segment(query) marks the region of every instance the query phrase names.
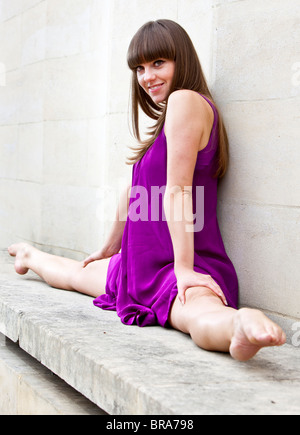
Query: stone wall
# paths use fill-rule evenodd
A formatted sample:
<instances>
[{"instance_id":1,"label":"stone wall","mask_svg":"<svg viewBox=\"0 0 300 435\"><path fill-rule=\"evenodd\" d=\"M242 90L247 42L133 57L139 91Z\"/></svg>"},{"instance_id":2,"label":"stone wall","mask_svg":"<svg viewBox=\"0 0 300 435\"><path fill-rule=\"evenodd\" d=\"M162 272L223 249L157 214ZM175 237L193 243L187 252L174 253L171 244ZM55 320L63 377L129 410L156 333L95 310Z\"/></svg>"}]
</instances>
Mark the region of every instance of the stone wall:
<instances>
[{"instance_id":1,"label":"stone wall","mask_svg":"<svg viewBox=\"0 0 300 435\"><path fill-rule=\"evenodd\" d=\"M299 284L300 280L300 177L299 169L300 159L299 137L300 81L295 69L300 58L300 27L300 4L295 0L245 0L234 2L220 1L215 13L216 27L214 62L214 90L220 101L228 128L231 145L231 167L220 193L220 216L227 245L238 271L241 287L241 303L296 317L300 316Z\"/></svg>"},{"instance_id":2,"label":"stone wall","mask_svg":"<svg viewBox=\"0 0 300 435\"><path fill-rule=\"evenodd\" d=\"M213 93L224 114L231 142L231 165L228 175L220 187L219 217L226 247L238 271L241 289L241 303L300 318L299 280L300 178L299 172L300 154L297 139L299 120L300 57L299 40L299 0L169 0L148 2L137 0L0 0L0 249L17 240L30 241L48 251L80 259L100 246L103 242L113 217L119 191L130 176L130 168L125 165L125 159L134 141L128 130L128 104L130 75L126 63L127 47L135 31L147 20L162 18L174 19L184 26L194 41Z\"/></svg>"}]
</instances>

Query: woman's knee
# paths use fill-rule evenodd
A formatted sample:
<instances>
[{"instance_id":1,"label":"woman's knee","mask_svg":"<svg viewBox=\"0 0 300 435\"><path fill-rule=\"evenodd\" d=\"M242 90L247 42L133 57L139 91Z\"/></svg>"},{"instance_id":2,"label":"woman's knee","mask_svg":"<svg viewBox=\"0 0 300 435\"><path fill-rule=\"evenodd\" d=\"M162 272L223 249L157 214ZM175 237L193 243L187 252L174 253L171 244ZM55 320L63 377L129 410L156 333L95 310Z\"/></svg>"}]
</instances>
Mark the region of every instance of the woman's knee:
<instances>
[{"instance_id":1,"label":"woman's knee","mask_svg":"<svg viewBox=\"0 0 300 435\"><path fill-rule=\"evenodd\" d=\"M103 260L95 261L89 264L85 267L83 267L83 264L79 262L73 270L72 276L70 276L70 283L72 287L72 290L80 292L88 295L93 297L97 297L105 293L106 284L109 261L109 259L105 259Z\"/></svg>"},{"instance_id":2,"label":"woman's knee","mask_svg":"<svg viewBox=\"0 0 300 435\"><path fill-rule=\"evenodd\" d=\"M213 301L220 300L218 296L211 290L207 287L191 287L193 288L189 288L186 292L186 300L187 304L191 303L194 307L194 304L199 302L199 309L203 303L204 299L208 301Z\"/></svg>"},{"instance_id":3,"label":"woman's knee","mask_svg":"<svg viewBox=\"0 0 300 435\"><path fill-rule=\"evenodd\" d=\"M169 316L169 322L174 329L177 329L185 333L192 334L196 330L203 326L203 316L224 306L220 298L209 289L205 287L195 287L187 290L186 295L186 302L184 306L180 302L178 296L175 300Z\"/></svg>"}]
</instances>

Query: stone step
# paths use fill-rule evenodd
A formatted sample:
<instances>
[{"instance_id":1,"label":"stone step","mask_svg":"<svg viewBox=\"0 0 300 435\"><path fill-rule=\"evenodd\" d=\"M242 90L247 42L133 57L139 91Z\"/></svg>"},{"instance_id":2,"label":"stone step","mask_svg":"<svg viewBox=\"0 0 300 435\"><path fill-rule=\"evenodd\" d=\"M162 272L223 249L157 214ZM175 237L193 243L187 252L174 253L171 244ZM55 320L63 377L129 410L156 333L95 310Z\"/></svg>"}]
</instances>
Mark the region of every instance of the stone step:
<instances>
[{"instance_id":1,"label":"stone step","mask_svg":"<svg viewBox=\"0 0 300 435\"><path fill-rule=\"evenodd\" d=\"M4 336L0 334L0 415L105 415L105 413L79 393L72 388L33 358Z\"/></svg>"},{"instance_id":2,"label":"stone step","mask_svg":"<svg viewBox=\"0 0 300 435\"><path fill-rule=\"evenodd\" d=\"M143 328L122 325L115 312L106 312L94 307L92 298L76 293L53 289L44 284L33 273L22 277L15 275L12 264L0 263L0 332L82 395L109 414L116 415L249 415L300 414L300 347L287 345L281 348L264 349L249 363L238 363L225 354L207 352L198 348L189 337L174 330L157 327Z\"/></svg>"}]
</instances>

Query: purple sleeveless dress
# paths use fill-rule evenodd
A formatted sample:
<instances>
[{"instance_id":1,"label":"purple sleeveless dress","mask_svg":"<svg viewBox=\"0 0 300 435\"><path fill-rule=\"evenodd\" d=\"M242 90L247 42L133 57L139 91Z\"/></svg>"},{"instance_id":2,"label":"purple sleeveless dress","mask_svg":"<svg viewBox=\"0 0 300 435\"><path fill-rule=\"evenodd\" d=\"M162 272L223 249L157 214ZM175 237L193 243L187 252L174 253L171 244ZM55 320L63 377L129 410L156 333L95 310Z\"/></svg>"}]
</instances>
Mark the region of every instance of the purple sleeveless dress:
<instances>
[{"instance_id":1,"label":"purple sleeveless dress","mask_svg":"<svg viewBox=\"0 0 300 435\"><path fill-rule=\"evenodd\" d=\"M106 293L94 300L94 305L105 310L116 311L124 324L130 325L135 324L141 327L154 325L169 326L168 319L172 304L178 293L176 278L174 272L174 256L171 238L163 209L163 194L158 195L158 188L165 187L167 180L167 143L163 129L153 145L139 162L133 166L132 188L128 217L123 236L121 253L112 257L109 265L106 288ZM196 202L196 186L204 186L204 208L201 212L204 219L204 225L202 230L194 233L195 247L194 271L212 276L224 293L229 305L234 308L238 308L238 279L233 265L226 253L217 221L217 188L218 180L214 177L217 167L218 129L218 113L213 104L204 97L211 106L215 117L210 139L207 147L198 154L194 175L193 190L194 214L197 209Z\"/></svg>"}]
</instances>

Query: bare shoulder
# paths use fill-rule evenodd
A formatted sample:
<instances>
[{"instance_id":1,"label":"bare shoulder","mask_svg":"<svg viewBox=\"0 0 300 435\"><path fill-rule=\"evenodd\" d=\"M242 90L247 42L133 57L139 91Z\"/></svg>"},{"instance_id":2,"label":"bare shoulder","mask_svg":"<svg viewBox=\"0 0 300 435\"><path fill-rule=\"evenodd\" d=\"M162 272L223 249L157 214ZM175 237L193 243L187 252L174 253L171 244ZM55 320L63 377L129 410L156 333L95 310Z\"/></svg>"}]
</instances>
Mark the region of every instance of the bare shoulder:
<instances>
[{"instance_id":1,"label":"bare shoulder","mask_svg":"<svg viewBox=\"0 0 300 435\"><path fill-rule=\"evenodd\" d=\"M194 91L188 90L179 90L172 93L169 97L166 120L166 127L171 124L197 125L200 130L206 127L206 123L210 124L213 117L213 110L204 98L200 96L200 94Z\"/></svg>"},{"instance_id":2,"label":"bare shoulder","mask_svg":"<svg viewBox=\"0 0 300 435\"><path fill-rule=\"evenodd\" d=\"M180 100L185 101L196 101L196 99L200 99L201 101L201 98L199 98L200 94L194 91L186 89L182 89L180 90L174 91L169 97L169 102L172 101L176 101Z\"/></svg>"},{"instance_id":3,"label":"bare shoulder","mask_svg":"<svg viewBox=\"0 0 300 435\"><path fill-rule=\"evenodd\" d=\"M192 111L193 110L201 111L203 112L207 111L210 107L206 100L198 93L191 90L183 90L179 90L172 93L169 98L168 103L168 108L173 108L174 106L178 108L183 107L186 109L188 108Z\"/></svg>"}]
</instances>

